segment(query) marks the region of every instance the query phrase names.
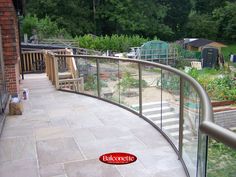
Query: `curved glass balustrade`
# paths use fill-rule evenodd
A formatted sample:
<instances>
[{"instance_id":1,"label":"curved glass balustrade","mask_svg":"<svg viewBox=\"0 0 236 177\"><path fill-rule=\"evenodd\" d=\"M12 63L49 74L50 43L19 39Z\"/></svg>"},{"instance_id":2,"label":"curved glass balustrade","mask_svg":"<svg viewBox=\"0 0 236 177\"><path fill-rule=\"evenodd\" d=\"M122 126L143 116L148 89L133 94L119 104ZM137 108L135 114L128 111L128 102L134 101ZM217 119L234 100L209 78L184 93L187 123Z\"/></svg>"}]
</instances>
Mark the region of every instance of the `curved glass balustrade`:
<instances>
[{"instance_id":1,"label":"curved glass balustrade","mask_svg":"<svg viewBox=\"0 0 236 177\"><path fill-rule=\"evenodd\" d=\"M62 83L58 75L54 77L59 79L57 89L76 92L88 95L102 99L118 105L130 110L142 117L160 131L170 143L178 155L185 169L188 176L193 177L206 177L207 149L208 135L218 139L222 142L227 144L232 147L236 147L236 143L232 142L236 138L235 134L231 134L228 130L222 129L213 123L213 115L210 101L207 94L199 84L192 78L178 70L168 66L155 63L132 59L108 57L79 55L54 55L58 63L61 57L69 58L73 57L77 66L79 79L70 79L70 85L66 86L66 82Z\"/></svg>"}]
</instances>

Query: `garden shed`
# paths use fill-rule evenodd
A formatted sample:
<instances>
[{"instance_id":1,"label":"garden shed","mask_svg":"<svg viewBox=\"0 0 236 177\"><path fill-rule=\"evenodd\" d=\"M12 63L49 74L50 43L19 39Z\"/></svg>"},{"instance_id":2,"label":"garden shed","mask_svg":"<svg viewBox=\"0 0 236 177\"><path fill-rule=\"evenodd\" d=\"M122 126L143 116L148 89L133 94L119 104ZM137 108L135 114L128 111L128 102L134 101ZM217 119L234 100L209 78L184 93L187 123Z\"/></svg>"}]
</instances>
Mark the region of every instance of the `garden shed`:
<instances>
[{"instance_id":1,"label":"garden shed","mask_svg":"<svg viewBox=\"0 0 236 177\"><path fill-rule=\"evenodd\" d=\"M185 44L184 44L186 49L188 50L195 51L199 51L199 52L203 50L204 47L209 46L216 48L220 50L222 49L220 48L227 47L227 46L222 43L206 39L198 38L200 39L195 39L189 40L191 39L185 39Z\"/></svg>"},{"instance_id":2,"label":"garden shed","mask_svg":"<svg viewBox=\"0 0 236 177\"><path fill-rule=\"evenodd\" d=\"M218 66L218 64L219 50L217 48L208 46L206 48L205 46L202 50L202 57L203 61L202 63L203 67L208 67L210 68Z\"/></svg>"}]
</instances>

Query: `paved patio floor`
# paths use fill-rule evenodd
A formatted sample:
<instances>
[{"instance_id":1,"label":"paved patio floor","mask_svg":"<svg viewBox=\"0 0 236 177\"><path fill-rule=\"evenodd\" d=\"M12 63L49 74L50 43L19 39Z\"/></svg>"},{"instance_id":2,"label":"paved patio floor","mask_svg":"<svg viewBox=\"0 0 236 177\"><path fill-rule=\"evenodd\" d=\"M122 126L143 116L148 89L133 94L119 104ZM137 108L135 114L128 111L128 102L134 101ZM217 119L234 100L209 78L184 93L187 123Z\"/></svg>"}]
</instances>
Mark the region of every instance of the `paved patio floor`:
<instances>
[{"instance_id":1,"label":"paved patio floor","mask_svg":"<svg viewBox=\"0 0 236 177\"><path fill-rule=\"evenodd\" d=\"M24 107L23 115L19 116L7 116L0 142L0 176L3 177L173 177L186 177L183 168L174 151L160 133L139 117L119 107L96 99L76 94L56 91L47 78L45 74L30 74L25 76L25 80L22 81L21 88L28 88L30 92L29 99L23 101ZM101 155L110 152L126 152L131 153L137 156L138 160L134 163L127 165L114 166L102 163L98 160Z\"/></svg>"}]
</instances>

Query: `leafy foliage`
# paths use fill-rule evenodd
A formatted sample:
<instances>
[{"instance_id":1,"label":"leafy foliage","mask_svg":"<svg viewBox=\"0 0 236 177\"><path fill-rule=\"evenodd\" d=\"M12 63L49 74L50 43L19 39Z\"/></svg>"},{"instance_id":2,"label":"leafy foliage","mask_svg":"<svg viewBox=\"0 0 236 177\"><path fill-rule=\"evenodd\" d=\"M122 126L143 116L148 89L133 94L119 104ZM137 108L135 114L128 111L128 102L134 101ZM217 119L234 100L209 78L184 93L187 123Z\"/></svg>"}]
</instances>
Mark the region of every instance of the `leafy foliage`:
<instances>
[{"instance_id":1,"label":"leafy foliage","mask_svg":"<svg viewBox=\"0 0 236 177\"><path fill-rule=\"evenodd\" d=\"M214 69L205 69L201 70L191 69L191 70L188 74L197 80L205 89L212 100L231 100L236 101L236 81L233 77L228 74L225 73L225 71L222 71Z\"/></svg>"},{"instance_id":2,"label":"leafy foliage","mask_svg":"<svg viewBox=\"0 0 236 177\"><path fill-rule=\"evenodd\" d=\"M48 16L52 19L51 20L58 24L58 26L59 26L66 29L71 35L80 35L85 33L89 33L93 32L94 28L95 28L92 19L92 11L88 2L89 1L81 0L59 0L61 1L55 0L27 0L26 4L27 14L29 13L32 14L36 14L38 18L42 19L46 17L44 16Z\"/></svg>"},{"instance_id":3,"label":"leafy foliage","mask_svg":"<svg viewBox=\"0 0 236 177\"><path fill-rule=\"evenodd\" d=\"M82 36L86 34L102 35L103 36L115 34L122 35L137 35L152 38L156 36L162 40L166 40L171 41L185 37L190 37L207 38L215 40L221 40L234 41L236 38L236 14L235 12L236 4L235 0L211 0L207 1L203 0L145 0L147 1L139 0L59 0L26 0L26 14L34 14L40 19L47 17L61 29L66 29L70 35L74 37L77 35Z\"/></svg>"},{"instance_id":4,"label":"leafy foliage","mask_svg":"<svg viewBox=\"0 0 236 177\"><path fill-rule=\"evenodd\" d=\"M75 37L75 40L77 40L82 48L86 48L99 50L104 51L108 50L120 52L128 51L129 48L135 46L140 46L144 43L148 41L148 39L141 37L137 35L131 36L123 35L119 35L105 36L95 37L91 35L86 35L82 36L79 36Z\"/></svg>"},{"instance_id":5,"label":"leafy foliage","mask_svg":"<svg viewBox=\"0 0 236 177\"><path fill-rule=\"evenodd\" d=\"M179 80L178 76L176 76L168 72L164 73L163 74L162 79L158 80L157 84L158 88L160 85L162 89L173 94L178 94L179 92L180 83Z\"/></svg>"},{"instance_id":6,"label":"leafy foliage","mask_svg":"<svg viewBox=\"0 0 236 177\"><path fill-rule=\"evenodd\" d=\"M142 1L144 0L122 0L124 1L116 0L107 0L106 3L101 4L100 9L100 15L102 20L105 21L105 28L106 34L113 34L114 32L120 34L136 34L153 37L157 34L164 37L168 37L173 34L171 30L168 26L164 24L164 17L166 16L167 8L154 0Z\"/></svg>"},{"instance_id":7,"label":"leafy foliage","mask_svg":"<svg viewBox=\"0 0 236 177\"><path fill-rule=\"evenodd\" d=\"M234 41L236 38L236 13L235 9L236 7L236 3L231 3L227 2L225 6L214 10L213 13L213 17L217 22L219 26L218 31L220 39L221 38L228 39L226 40Z\"/></svg>"},{"instance_id":8,"label":"leafy foliage","mask_svg":"<svg viewBox=\"0 0 236 177\"><path fill-rule=\"evenodd\" d=\"M165 3L164 3L168 10L167 11L165 19L165 23L170 27L175 34L177 36L173 38L179 39L182 36L186 34L184 29L186 24L187 23L189 14L191 10L192 5L190 0L168 0L170 1L165 1Z\"/></svg>"},{"instance_id":9,"label":"leafy foliage","mask_svg":"<svg viewBox=\"0 0 236 177\"><path fill-rule=\"evenodd\" d=\"M125 72L123 77L122 78L122 79L119 84L121 86L122 92L126 92L128 89L133 88L138 88L139 86L139 80L134 78L135 77L132 77L131 73L127 72ZM142 80L142 85L143 89L145 87L147 87L147 82L144 80Z\"/></svg>"},{"instance_id":10,"label":"leafy foliage","mask_svg":"<svg viewBox=\"0 0 236 177\"><path fill-rule=\"evenodd\" d=\"M189 18L189 22L187 23L186 28L188 32L188 36L191 37L196 37L200 36L203 38L205 38L216 39L218 32L218 27L216 21L214 21L210 15L206 14L202 14L194 13L194 12L190 14Z\"/></svg>"},{"instance_id":11,"label":"leafy foliage","mask_svg":"<svg viewBox=\"0 0 236 177\"><path fill-rule=\"evenodd\" d=\"M203 14L211 14L212 11L217 8L224 6L226 0L207 0L209 1L201 0L196 0L195 3L195 9L200 15L200 13Z\"/></svg>"},{"instance_id":12,"label":"leafy foliage","mask_svg":"<svg viewBox=\"0 0 236 177\"><path fill-rule=\"evenodd\" d=\"M85 80L84 86L84 90L87 91L96 91L98 89L97 86L97 77L94 75L88 75ZM108 87L108 85L105 81L101 80L100 81L100 87Z\"/></svg>"},{"instance_id":13,"label":"leafy foliage","mask_svg":"<svg viewBox=\"0 0 236 177\"><path fill-rule=\"evenodd\" d=\"M40 19L36 16L28 15L24 18L22 25L22 33L25 33L29 35L27 36L32 36L33 30L36 30L36 32L39 38L57 37L59 37L61 36L69 38L69 35L65 29L61 28L58 27L57 23L53 22L48 16L44 17L46 18Z\"/></svg>"},{"instance_id":14,"label":"leafy foliage","mask_svg":"<svg viewBox=\"0 0 236 177\"><path fill-rule=\"evenodd\" d=\"M236 173L236 167L235 169L236 163L236 151L223 144L216 141L212 139L209 140L208 157L208 165L207 176L210 177L234 177Z\"/></svg>"},{"instance_id":15,"label":"leafy foliage","mask_svg":"<svg viewBox=\"0 0 236 177\"><path fill-rule=\"evenodd\" d=\"M208 93L213 99L222 100L231 100L236 101L236 81L229 77L230 76L224 76L226 77L218 78L213 80L207 84L206 89Z\"/></svg>"}]
</instances>

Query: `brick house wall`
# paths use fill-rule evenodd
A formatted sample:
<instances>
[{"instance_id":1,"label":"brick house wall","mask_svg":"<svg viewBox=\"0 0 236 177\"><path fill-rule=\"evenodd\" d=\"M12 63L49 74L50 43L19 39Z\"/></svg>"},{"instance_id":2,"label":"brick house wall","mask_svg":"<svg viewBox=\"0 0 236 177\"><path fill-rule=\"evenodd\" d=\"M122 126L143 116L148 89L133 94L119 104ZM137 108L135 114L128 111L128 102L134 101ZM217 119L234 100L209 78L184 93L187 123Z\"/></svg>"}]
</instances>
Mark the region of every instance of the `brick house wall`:
<instances>
[{"instance_id":1,"label":"brick house wall","mask_svg":"<svg viewBox=\"0 0 236 177\"><path fill-rule=\"evenodd\" d=\"M7 88L7 91L11 94L19 93L19 80L20 76L19 71L20 56L19 45L18 20L17 18L15 9L12 0L1 0L0 3L0 24L2 37L3 55L5 67L5 76Z\"/></svg>"}]
</instances>

